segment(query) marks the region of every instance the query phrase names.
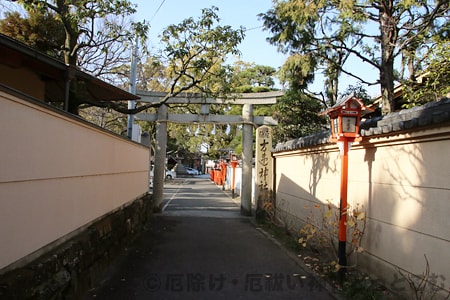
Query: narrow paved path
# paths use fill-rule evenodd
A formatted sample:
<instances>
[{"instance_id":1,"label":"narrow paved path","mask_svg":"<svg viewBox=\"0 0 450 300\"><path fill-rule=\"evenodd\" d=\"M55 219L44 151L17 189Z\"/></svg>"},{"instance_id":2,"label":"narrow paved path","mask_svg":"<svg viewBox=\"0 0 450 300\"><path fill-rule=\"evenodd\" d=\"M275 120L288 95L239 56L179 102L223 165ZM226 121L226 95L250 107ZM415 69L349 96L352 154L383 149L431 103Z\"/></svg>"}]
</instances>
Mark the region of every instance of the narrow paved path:
<instances>
[{"instance_id":1,"label":"narrow paved path","mask_svg":"<svg viewBox=\"0 0 450 300\"><path fill-rule=\"evenodd\" d=\"M116 265L104 280L88 293L85 299L335 299L306 269L302 264L271 240L252 224L251 219L240 215L239 205L226 194L207 179L191 178L173 180L165 186L164 212L153 216L149 225L149 230L143 233L130 249L127 249Z\"/></svg>"}]
</instances>

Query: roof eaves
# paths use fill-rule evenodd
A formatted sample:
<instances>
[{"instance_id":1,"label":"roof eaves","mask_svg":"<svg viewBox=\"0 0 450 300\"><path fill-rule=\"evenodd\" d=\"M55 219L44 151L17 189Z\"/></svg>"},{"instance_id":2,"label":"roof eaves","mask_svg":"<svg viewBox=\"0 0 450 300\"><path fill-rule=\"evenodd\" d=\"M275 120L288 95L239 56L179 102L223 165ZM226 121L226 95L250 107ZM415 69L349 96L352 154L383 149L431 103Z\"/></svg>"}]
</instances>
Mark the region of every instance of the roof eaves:
<instances>
[{"instance_id":1,"label":"roof eaves","mask_svg":"<svg viewBox=\"0 0 450 300\"><path fill-rule=\"evenodd\" d=\"M61 61L38 51L5 35L0 34L0 50L2 48L12 50L24 60L32 60L41 65L46 65L45 69L40 70L40 75L45 75L53 81L63 81L66 79L61 74L67 75L74 70L74 76L86 82L91 93L98 101L115 101L138 100L140 97L108 83L97 78L76 68L71 67L65 64ZM64 101L62 97L60 101Z\"/></svg>"}]
</instances>

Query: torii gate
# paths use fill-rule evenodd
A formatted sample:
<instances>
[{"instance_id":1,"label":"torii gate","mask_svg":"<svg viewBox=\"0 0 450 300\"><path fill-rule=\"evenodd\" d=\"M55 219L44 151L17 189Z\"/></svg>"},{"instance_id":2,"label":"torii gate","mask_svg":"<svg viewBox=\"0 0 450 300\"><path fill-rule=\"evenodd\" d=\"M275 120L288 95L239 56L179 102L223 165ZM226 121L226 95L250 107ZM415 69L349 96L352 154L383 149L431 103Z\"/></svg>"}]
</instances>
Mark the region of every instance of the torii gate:
<instances>
[{"instance_id":1,"label":"torii gate","mask_svg":"<svg viewBox=\"0 0 450 300\"><path fill-rule=\"evenodd\" d=\"M253 144L253 125L277 125L277 123L271 116L253 116L253 105L264 104L276 104L276 97L283 96L283 92L275 92L251 93L235 94L232 99L221 99L205 98L199 93L181 93L170 99L159 107L157 114L140 113L136 115L137 119L148 121L156 121L155 164L153 182L153 197L155 209L160 210L163 199L164 177L164 173L167 143L167 122L188 123L238 124L243 124L242 157L243 164L242 175L241 206L241 214L246 215L251 215L252 172ZM226 104L243 105L242 116L232 115L209 115L209 106L212 104ZM168 108L167 104L201 104L200 114L168 114ZM168 94L159 92L148 92L138 91L137 94L142 102L159 102Z\"/></svg>"}]
</instances>

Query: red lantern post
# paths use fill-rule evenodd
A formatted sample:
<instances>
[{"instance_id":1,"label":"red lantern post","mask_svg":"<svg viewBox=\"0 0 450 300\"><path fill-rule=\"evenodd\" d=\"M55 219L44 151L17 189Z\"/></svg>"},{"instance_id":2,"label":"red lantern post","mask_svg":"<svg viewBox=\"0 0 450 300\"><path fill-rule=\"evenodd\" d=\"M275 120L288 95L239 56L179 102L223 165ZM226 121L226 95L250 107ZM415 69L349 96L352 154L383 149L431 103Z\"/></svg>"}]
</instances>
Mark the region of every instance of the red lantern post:
<instances>
[{"instance_id":1,"label":"red lantern post","mask_svg":"<svg viewBox=\"0 0 450 300\"><path fill-rule=\"evenodd\" d=\"M235 196L235 176L236 168L238 164L238 159L236 155L234 154L230 154L230 161L232 169L232 181L231 185L232 197L233 199Z\"/></svg>"},{"instance_id":2,"label":"red lantern post","mask_svg":"<svg viewBox=\"0 0 450 300\"><path fill-rule=\"evenodd\" d=\"M224 159L223 159L220 164L220 176L221 180L219 185L222 185L223 190L225 187L226 173L228 164L226 160Z\"/></svg>"},{"instance_id":3,"label":"red lantern post","mask_svg":"<svg viewBox=\"0 0 450 300\"><path fill-rule=\"evenodd\" d=\"M361 100L353 96L350 96L339 101L331 108L321 113L321 115L326 114L329 116L331 125L331 141L339 143L341 159L340 201L340 214L338 240L338 262L340 267L344 267L347 265L346 252L347 230L346 226L347 222L347 211L348 205L347 201L348 185L348 155L352 142L360 140L359 130L360 120L362 111L367 109ZM341 268L341 274L344 274L346 268Z\"/></svg>"},{"instance_id":4,"label":"red lantern post","mask_svg":"<svg viewBox=\"0 0 450 300\"><path fill-rule=\"evenodd\" d=\"M346 251L346 237L347 211L348 205L347 201L348 183L348 154L350 141L349 143L346 138L344 138L342 142L341 163L341 169L340 192L340 212L339 225L338 242L339 240L338 249L338 262L340 266L347 266Z\"/></svg>"}]
</instances>

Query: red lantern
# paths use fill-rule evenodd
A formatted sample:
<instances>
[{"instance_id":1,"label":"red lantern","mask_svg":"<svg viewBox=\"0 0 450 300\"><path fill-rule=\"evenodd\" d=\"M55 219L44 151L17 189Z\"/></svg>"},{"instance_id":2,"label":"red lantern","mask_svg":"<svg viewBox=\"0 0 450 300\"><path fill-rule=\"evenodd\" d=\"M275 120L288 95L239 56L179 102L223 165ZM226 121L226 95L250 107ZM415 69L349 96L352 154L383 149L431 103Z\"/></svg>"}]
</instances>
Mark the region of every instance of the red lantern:
<instances>
[{"instance_id":1,"label":"red lantern","mask_svg":"<svg viewBox=\"0 0 450 300\"><path fill-rule=\"evenodd\" d=\"M367 109L362 101L354 96L349 96L351 97L344 98L340 100L333 106L327 110L319 114L322 115L326 114L329 116L331 125L331 141L335 142L339 141L343 141L344 139L348 142L352 142L360 138L359 132L359 128L362 111Z\"/></svg>"}]
</instances>

